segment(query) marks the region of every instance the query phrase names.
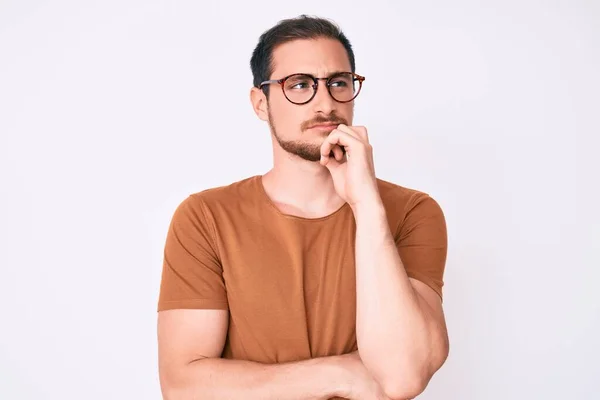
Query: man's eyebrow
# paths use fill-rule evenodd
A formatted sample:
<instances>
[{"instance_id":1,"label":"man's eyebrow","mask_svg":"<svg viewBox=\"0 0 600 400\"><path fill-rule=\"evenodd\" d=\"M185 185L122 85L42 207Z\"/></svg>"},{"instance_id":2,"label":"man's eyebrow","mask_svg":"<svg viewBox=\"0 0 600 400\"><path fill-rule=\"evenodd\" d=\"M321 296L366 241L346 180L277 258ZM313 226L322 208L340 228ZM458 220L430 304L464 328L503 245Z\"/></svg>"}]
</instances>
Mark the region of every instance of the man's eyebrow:
<instances>
[{"instance_id":1,"label":"man's eyebrow","mask_svg":"<svg viewBox=\"0 0 600 400\"><path fill-rule=\"evenodd\" d=\"M336 70L332 72L331 72L323 77L329 77L342 73L348 73L351 71L343 70ZM300 73L303 74L310 75L316 77L317 75L313 73Z\"/></svg>"},{"instance_id":2,"label":"man's eyebrow","mask_svg":"<svg viewBox=\"0 0 600 400\"><path fill-rule=\"evenodd\" d=\"M337 70L335 71L329 74L331 75L329 76L342 73L347 73L351 71L341 70Z\"/></svg>"}]
</instances>

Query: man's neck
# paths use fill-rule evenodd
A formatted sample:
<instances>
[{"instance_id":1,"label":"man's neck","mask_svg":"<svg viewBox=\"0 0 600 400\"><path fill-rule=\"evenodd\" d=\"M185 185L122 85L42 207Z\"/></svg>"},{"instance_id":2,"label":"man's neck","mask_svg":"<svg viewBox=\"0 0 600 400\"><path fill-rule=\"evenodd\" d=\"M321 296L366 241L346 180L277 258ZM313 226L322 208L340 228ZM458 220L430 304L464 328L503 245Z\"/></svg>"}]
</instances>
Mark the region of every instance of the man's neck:
<instances>
[{"instance_id":1,"label":"man's neck","mask_svg":"<svg viewBox=\"0 0 600 400\"><path fill-rule=\"evenodd\" d=\"M266 193L282 212L303 217L316 218L326 216L334 212L344 205L344 200L336 193L331 175L328 170L317 162L308 162L295 157L291 157L284 161L276 163L274 167L262 176L262 183Z\"/></svg>"}]
</instances>

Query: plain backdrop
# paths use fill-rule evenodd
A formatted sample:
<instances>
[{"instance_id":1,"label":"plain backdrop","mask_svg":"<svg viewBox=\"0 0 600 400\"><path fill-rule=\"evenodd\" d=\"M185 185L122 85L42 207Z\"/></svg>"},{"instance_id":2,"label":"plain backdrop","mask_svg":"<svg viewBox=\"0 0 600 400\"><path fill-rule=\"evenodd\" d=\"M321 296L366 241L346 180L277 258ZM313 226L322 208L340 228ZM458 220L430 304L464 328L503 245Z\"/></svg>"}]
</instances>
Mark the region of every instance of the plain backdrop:
<instances>
[{"instance_id":1,"label":"plain backdrop","mask_svg":"<svg viewBox=\"0 0 600 400\"><path fill-rule=\"evenodd\" d=\"M0 1L0 399L159 399L156 339L156 308L165 235L173 210L189 194L266 172L272 164L268 126L254 115L248 98L252 80L248 61L260 34L281 19L308 13L337 21L354 45L358 72L368 78L356 103L355 123L369 128L378 177L429 193L442 205L448 222L449 246L444 303L451 340L450 357L419 399L503 400L510 399L590 399L600 395L600 294L599 164L600 106L600 1L312 1L297 2L267 1Z\"/></svg>"}]
</instances>

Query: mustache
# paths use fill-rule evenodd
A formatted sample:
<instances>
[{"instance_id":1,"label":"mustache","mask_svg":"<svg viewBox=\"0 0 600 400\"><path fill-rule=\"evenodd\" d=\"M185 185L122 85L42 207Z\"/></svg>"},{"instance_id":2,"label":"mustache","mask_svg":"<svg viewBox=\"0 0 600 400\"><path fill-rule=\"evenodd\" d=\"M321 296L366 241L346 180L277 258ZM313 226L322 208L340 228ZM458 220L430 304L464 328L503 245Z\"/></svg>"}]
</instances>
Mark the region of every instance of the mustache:
<instances>
[{"instance_id":1,"label":"mustache","mask_svg":"<svg viewBox=\"0 0 600 400\"><path fill-rule=\"evenodd\" d=\"M316 125L327 124L333 124L337 125L342 124L348 125L348 122L343 118L333 114L328 117L322 116L318 116L310 120L306 121L301 124L301 129L306 130Z\"/></svg>"}]
</instances>

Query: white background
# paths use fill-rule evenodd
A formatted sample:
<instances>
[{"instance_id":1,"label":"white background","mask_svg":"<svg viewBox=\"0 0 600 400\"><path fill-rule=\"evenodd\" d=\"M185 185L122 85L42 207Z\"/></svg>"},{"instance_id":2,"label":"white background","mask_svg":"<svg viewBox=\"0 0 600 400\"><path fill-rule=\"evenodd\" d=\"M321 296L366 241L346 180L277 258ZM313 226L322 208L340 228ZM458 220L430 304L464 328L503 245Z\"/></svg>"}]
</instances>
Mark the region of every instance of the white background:
<instances>
[{"instance_id":1,"label":"white background","mask_svg":"<svg viewBox=\"0 0 600 400\"><path fill-rule=\"evenodd\" d=\"M203 2L197 1L1 1L0 12L0 399L160 399L156 347L156 306L165 232L174 209L188 194L266 172L272 164L268 126L254 116L248 99L252 79L248 61L260 34L279 20L308 12L338 21L354 45L358 72L368 78L356 104L355 124L367 125L373 143L378 177L430 193L444 207L450 232L444 303L451 337L451 356L419 399L592 399L600 393L600 295L598 156L600 128L600 1L426 1L400 2L302 1Z\"/></svg>"}]
</instances>

